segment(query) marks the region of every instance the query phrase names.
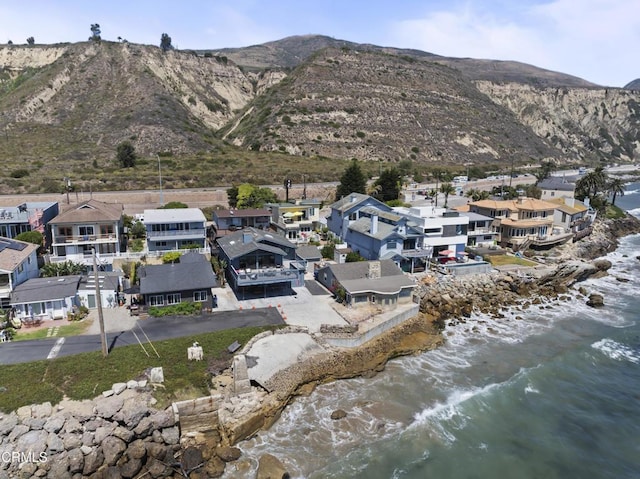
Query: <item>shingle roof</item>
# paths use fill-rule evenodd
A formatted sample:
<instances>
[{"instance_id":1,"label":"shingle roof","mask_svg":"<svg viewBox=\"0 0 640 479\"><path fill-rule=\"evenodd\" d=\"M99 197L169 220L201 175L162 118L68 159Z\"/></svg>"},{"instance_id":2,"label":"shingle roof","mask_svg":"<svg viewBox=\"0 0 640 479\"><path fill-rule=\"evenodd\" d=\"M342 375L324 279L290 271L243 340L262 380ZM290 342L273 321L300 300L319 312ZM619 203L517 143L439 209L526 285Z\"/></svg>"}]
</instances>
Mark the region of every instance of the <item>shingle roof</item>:
<instances>
[{"instance_id":1,"label":"shingle roof","mask_svg":"<svg viewBox=\"0 0 640 479\"><path fill-rule=\"evenodd\" d=\"M49 222L53 224L74 223L101 221L119 221L123 214L123 205L119 203L106 203L97 201L92 199L84 202L71 209L64 211Z\"/></svg>"},{"instance_id":2,"label":"shingle roof","mask_svg":"<svg viewBox=\"0 0 640 479\"><path fill-rule=\"evenodd\" d=\"M213 212L214 217L220 218L243 217L271 216L270 210L264 209L238 209L228 210L217 210Z\"/></svg>"},{"instance_id":3,"label":"shingle roof","mask_svg":"<svg viewBox=\"0 0 640 479\"><path fill-rule=\"evenodd\" d=\"M296 250L296 255L301 258L307 260L312 260L321 259L322 255L318 247L311 245L300 245Z\"/></svg>"},{"instance_id":4,"label":"shingle roof","mask_svg":"<svg viewBox=\"0 0 640 479\"><path fill-rule=\"evenodd\" d=\"M330 208L343 212L369 199L373 200L373 201L383 209L391 210L391 208L386 205L378 200L367 195L359 193L352 193L344 197L330 205Z\"/></svg>"},{"instance_id":5,"label":"shingle roof","mask_svg":"<svg viewBox=\"0 0 640 479\"><path fill-rule=\"evenodd\" d=\"M353 294L365 292L393 293L397 293L402 289L415 287L416 285L410 278L406 276L398 266L392 260L380 260L380 273L381 277L376 279L369 279L368 276L370 261L346 263L342 264L332 264L326 267L330 268L334 276L345 289L348 293Z\"/></svg>"},{"instance_id":6,"label":"shingle roof","mask_svg":"<svg viewBox=\"0 0 640 479\"><path fill-rule=\"evenodd\" d=\"M278 247L279 246L286 248L296 249L296 246L285 238L281 236L252 228L246 228L242 230L218 239L218 245L230 259L241 257L253 251L262 250L285 256L288 254L283 250Z\"/></svg>"},{"instance_id":7,"label":"shingle roof","mask_svg":"<svg viewBox=\"0 0 640 479\"><path fill-rule=\"evenodd\" d=\"M391 221L398 221L404 217L396 212L390 211L384 211L376 207L372 206L365 206L360 209L360 212L364 213L368 215L377 215L381 218L387 219Z\"/></svg>"},{"instance_id":8,"label":"shingle roof","mask_svg":"<svg viewBox=\"0 0 640 479\"><path fill-rule=\"evenodd\" d=\"M155 294L188 290L207 289L216 286L216 278L210 263L204 256L198 254L201 260L170 264L156 265L147 265L142 268L140 274L140 294Z\"/></svg>"},{"instance_id":9,"label":"shingle roof","mask_svg":"<svg viewBox=\"0 0 640 479\"><path fill-rule=\"evenodd\" d=\"M565 198L556 198L558 199L549 200L550 203L556 204L556 209L560 211L571 215L583 212L588 210L588 207L583 203L577 200L574 200L574 206L571 206L566 203Z\"/></svg>"},{"instance_id":10,"label":"shingle roof","mask_svg":"<svg viewBox=\"0 0 640 479\"><path fill-rule=\"evenodd\" d=\"M0 237L0 270L11 272L34 252L38 247L37 245L25 242L2 237Z\"/></svg>"},{"instance_id":11,"label":"shingle roof","mask_svg":"<svg viewBox=\"0 0 640 479\"><path fill-rule=\"evenodd\" d=\"M80 275L75 275L71 276L65 276L45 278L33 278L17 286L11 294L10 304L23 304L44 301L58 300L75 296L78 288L81 277Z\"/></svg>"},{"instance_id":12,"label":"shingle roof","mask_svg":"<svg viewBox=\"0 0 640 479\"><path fill-rule=\"evenodd\" d=\"M575 191L575 184L569 182L565 179L561 177L548 177L539 182L537 186L541 189L546 190L569 191Z\"/></svg>"}]
</instances>

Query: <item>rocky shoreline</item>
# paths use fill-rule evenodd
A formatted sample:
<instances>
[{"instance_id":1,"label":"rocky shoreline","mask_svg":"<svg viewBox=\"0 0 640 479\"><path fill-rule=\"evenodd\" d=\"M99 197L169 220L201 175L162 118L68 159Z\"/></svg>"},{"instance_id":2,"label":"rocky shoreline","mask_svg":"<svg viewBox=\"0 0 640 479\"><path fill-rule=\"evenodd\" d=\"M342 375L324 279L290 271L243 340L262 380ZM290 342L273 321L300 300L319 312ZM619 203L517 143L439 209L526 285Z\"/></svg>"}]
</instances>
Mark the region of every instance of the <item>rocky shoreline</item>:
<instances>
[{"instance_id":1,"label":"rocky shoreline","mask_svg":"<svg viewBox=\"0 0 640 479\"><path fill-rule=\"evenodd\" d=\"M241 458L240 450L232 446L272 425L286 406L297 396L310 394L317 385L339 379L373 375L384 369L386 362L395 357L421 352L438 347L445 340L442 332L447 325L463 322L476 310L499 320L505 307L514 307L523 311L549 300L567 301L571 296L580 295L594 307L603 305L598 293L573 288L575 284L588 278L606 275L611 264L605 260L592 260L616 249L620 237L640 232L640 221L628 215L625 219L598 221L591 236L557 251L542 269L533 269L524 274L516 271L434 281L425 278L418 289L420 300L420 314L359 347L348 349L328 349L279 372L272 380L273 390L268 393L252 386L252 392L237 396L229 389L231 370L213 379L213 392L221 398L217 424L204 432L185 434L181 432L172 409L156 410L149 384L130 384L107 397L100 397L90 401L64 401L55 407L50 404L27 406L0 418L0 479L18 477L80 478L135 477L221 477L227 462L233 462L236 470L249 472L251 464ZM288 477L285 468L277 458L267 454L261 458L255 478ZM349 412L336 411L335 420ZM28 458L15 456L30 450Z\"/></svg>"}]
</instances>

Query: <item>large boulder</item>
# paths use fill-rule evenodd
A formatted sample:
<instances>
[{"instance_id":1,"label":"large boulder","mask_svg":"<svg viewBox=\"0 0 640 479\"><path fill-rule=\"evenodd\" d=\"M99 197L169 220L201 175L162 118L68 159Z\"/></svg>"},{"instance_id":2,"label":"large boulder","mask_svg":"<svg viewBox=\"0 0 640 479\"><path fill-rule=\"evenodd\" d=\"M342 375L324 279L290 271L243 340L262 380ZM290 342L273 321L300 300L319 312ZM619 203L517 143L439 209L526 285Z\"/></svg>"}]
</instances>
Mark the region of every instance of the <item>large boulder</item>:
<instances>
[{"instance_id":1,"label":"large boulder","mask_svg":"<svg viewBox=\"0 0 640 479\"><path fill-rule=\"evenodd\" d=\"M110 419L116 415L122 408L124 404L124 399L120 396L112 396L105 398L100 398L96 400L96 414L101 417L106 419Z\"/></svg>"},{"instance_id":2,"label":"large boulder","mask_svg":"<svg viewBox=\"0 0 640 479\"><path fill-rule=\"evenodd\" d=\"M116 437L112 436L108 436L101 443L104 456L105 463L110 466L115 465L122 455L127 448L126 444L120 439Z\"/></svg>"},{"instance_id":3,"label":"large boulder","mask_svg":"<svg viewBox=\"0 0 640 479\"><path fill-rule=\"evenodd\" d=\"M589 298L586 304L591 307L598 308L605 306L604 305L604 299L603 295L595 293L589 294Z\"/></svg>"},{"instance_id":4,"label":"large boulder","mask_svg":"<svg viewBox=\"0 0 640 479\"><path fill-rule=\"evenodd\" d=\"M263 454L259 460L259 465L256 474L256 479L289 479L290 475L287 471L283 463L276 457L270 454Z\"/></svg>"}]
</instances>

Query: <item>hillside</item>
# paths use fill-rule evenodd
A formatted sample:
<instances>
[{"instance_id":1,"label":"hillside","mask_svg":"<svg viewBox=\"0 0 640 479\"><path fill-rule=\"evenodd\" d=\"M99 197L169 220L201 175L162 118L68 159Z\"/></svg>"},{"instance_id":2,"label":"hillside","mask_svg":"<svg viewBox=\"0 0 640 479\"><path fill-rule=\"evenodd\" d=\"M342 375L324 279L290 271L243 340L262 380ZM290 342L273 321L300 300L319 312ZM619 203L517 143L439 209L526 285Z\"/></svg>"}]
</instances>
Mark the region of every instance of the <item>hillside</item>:
<instances>
[{"instance_id":1,"label":"hillside","mask_svg":"<svg viewBox=\"0 0 640 479\"><path fill-rule=\"evenodd\" d=\"M511 112L497 105L482 93L457 70L436 63L404 56L396 56L377 52L337 49L326 49L311 57L276 86L250 103L246 114L240 122L223 129L224 138L244 147L272 151L285 151L293 155L332 157L354 157L367 160L397 161L411 159L419 163L463 164L469 162L479 164L498 163L514 156L518 162L561 156L558 150L552 148L519 122Z\"/></svg>"},{"instance_id":2,"label":"hillside","mask_svg":"<svg viewBox=\"0 0 640 479\"><path fill-rule=\"evenodd\" d=\"M316 35L289 38L241 49L165 52L154 46L110 42L23 46L0 46L0 154L4 167L0 173L0 193L59 192L66 176L72 178L74 186L85 191L155 188L160 167L165 188L221 186L246 181L264 184L281 184L284 177L294 177L294 181L336 181L351 157L369 161L363 165L369 174L376 174L383 165L409 159L414 170L424 173L436 165L462 169L469 164L499 171L512 163L536 165L548 158L561 164L638 161L640 148L638 113L640 92L629 89L606 89L572 76L514 62L447 58L420 51L358 44ZM125 139L132 142L139 157L135 168L122 168L116 161L116 146Z\"/></svg>"}]
</instances>

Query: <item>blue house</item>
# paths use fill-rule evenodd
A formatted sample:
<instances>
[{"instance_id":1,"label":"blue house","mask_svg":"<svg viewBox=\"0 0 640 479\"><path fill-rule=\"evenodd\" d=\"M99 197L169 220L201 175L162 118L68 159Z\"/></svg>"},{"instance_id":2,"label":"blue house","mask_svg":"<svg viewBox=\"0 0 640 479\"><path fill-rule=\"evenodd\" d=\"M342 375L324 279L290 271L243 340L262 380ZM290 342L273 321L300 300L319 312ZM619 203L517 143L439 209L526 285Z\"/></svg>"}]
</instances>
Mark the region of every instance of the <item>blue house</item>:
<instances>
[{"instance_id":1,"label":"blue house","mask_svg":"<svg viewBox=\"0 0 640 479\"><path fill-rule=\"evenodd\" d=\"M147 245L148 251L165 251L195 248L203 249L206 245L206 218L199 208L179 208L177 209L153 209L144 211L144 224L146 228Z\"/></svg>"},{"instance_id":2,"label":"blue house","mask_svg":"<svg viewBox=\"0 0 640 479\"><path fill-rule=\"evenodd\" d=\"M380 201L370 196L358 193L351 193L351 194L335 202L330 206L331 212L327 219L327 226L329 230L344 241L346 237L348 226L360 218L360 210L365 207L370 206L374 207L383 212L391 212L392 208Z\"/></svg>"}]
</instances>

